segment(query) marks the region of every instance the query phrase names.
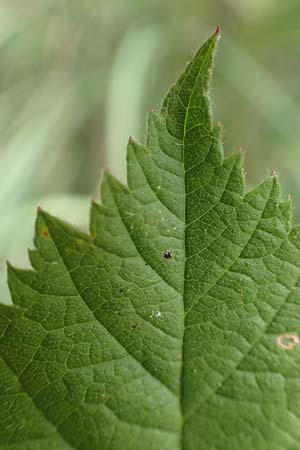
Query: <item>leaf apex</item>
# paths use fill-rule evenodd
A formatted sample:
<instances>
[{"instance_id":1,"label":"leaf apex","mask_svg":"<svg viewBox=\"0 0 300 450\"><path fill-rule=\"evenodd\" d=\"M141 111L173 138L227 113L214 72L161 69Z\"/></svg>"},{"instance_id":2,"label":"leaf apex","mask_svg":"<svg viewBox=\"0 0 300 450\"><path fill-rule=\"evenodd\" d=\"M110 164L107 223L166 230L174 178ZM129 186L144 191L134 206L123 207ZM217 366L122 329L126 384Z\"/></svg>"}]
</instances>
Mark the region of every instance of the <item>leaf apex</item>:
<instances>
[{"instance_id":1,"label":"leaf apex","mask_svg":"<svg viewBox=\"0 0 300 450\"><path fill-rule=\"evenodd\" d=\"M272 169L271 173L271 177L273 177L273 178L278 176L277 171L274 169Z\"/></svg>"},{"instance_id":2,"label":"leaf apex","mask_svg":"<svg viewBox=\"0 0 300 450\"><path fill-rule=\"evenodd\" d=\"M128 148L132 147L134 148L137 144L137 142L131 135L128 140Z\"/></svg>"},{"instance_id":3,"label":"leaf apex","mask_svg":"<svg viewBox=\"0 0 300 450\"><path fill-rule=\"evenodd\" d=\"M7 275L10 276L12 274L16 275L17 271L22 269L19 269L14 266L10 263L11 262L7 260L6 262L7 268Z\"/></svg>"},{"instance_id":4,"label":"leaf apex","mask_svg":"<svg viewBox=\"0 0 300 450\"><path fill-rule=\"evenodd\" d=\"M42 218L45 222L47 219L48 218L52 216L43 209L39 207L38 206L37 213L37 218Z\"/></svg>"}]
</instances>

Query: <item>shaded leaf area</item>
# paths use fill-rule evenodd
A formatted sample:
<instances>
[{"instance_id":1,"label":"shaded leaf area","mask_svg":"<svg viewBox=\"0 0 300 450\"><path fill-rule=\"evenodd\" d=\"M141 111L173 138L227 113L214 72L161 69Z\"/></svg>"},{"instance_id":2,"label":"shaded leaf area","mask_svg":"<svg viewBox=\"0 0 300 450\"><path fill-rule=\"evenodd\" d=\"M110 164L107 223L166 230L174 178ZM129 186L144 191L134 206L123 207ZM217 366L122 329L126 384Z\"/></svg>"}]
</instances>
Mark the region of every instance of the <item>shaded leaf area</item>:
<instances>
[{"instance_id":1,"label":"shaded leaf area","mask_svg":"<svg viewBox=\"0 0 300 450\"><path fill-rule=\"evenodd\" d=\"M40 209L36 223L35 246L29 253L33 271L22 270L9 266L8 275L14 307L0 306L0 385L1 407L0 448L4 450L50 450L67 449L90 450L266 450L295 450L300 440L299 352L278 344L282 335L299 332L300 228L290 229L291 202L281 202L277 176L272 176L251 192L245 193L241 152L224 159L222 145L222 127L212 123L208 91L214 51L218 37L217 31L203 45L178 81L170 90L160 110L149 114L146 144L142 145L130 138L128 146L128 185L124 186L107 172L101 183L101 204L94 202L91 208L90 234L86 235Z\"/></svg>"}]
</instances>

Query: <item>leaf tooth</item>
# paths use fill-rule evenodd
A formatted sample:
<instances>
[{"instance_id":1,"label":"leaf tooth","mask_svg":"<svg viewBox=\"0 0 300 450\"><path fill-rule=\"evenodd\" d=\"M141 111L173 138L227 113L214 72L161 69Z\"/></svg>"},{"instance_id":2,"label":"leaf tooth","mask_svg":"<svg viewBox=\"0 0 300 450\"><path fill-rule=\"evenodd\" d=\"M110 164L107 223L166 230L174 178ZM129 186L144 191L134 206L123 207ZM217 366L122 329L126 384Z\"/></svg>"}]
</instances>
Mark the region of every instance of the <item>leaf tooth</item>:
<instances>
[{"instance_id":1,"label":"leaf tooth","mask_svg":"<svg viewBox=\"0 0 300 450\"><path fill-rule=\"evenodd\" d=\"M171 213L174 218L182 223L184 220L184 205L182 201L184 194L184 177L182 165L165 155L159 160L155 156L150 154L147 148L137 143L128 148L128 184L134 194L135 198L140 202L139 208L143 208L143 199L147 198L153 201L158 201L159 208L166 210Z\"/></svg>"},{"instance_id":2,"label":"leaf tooth","mask_svg":"<svg viewBox=\"0 0 300 450\"><path fill-rule=\"evenodd\" d=\"M112 207L114 206L114 202L112 198L111 191L112 187L116 192L121 191L126 193L130 192L129 188L118 180L110 173L104 173L103 176L101 186L101 199L104 206L108 207Z\"/></svg>"},{"instance_id":3,"label":"leaf tooth","mask_svg":"<svg viewBox=\"0 0 300 450\"><path fill-rule=\"evenodd\" d=\"M59 228L63 229L65 233L76 238L80 238L86 241L89 241L89 236L84 232L71 225L67 222L43 210L38 214L37 221L37 225L43 226L43 225L47 227L49 234L50 239L51 237L51 233L55 228Z\"/></svg>"},{"instance_id":4,"label":"leaf tooth","mask_svg":"<svg viewBox=\"0 0 300 450\"><path fill-rule=\"evenodd\" d=\"M287 233L290 230L292 222L292 205L290 200L288 199L287 201L281 202L280 202L279 206L281 214L284 219L286 223Z\"/></svg>"},{"instance_id":5,"label":"leaf tooth","mask_svg":"<svg viewBox=\"0 0 300 450\"><path fill-rule=\"evenodd\" d=\"M292 229L289 234L289 239L295 246L299 251L300 249L300 224L299 224Z\"/></svg>"},{"instance_id":6,"label":"leaf tooth","mask_svg":"<svg viewBox=\"0 0 300 450\"><path fill-rule=\"evenodd\" d=\"M229 190L233 193L238 194L239 197L243 197L245 190L245 179L243 171L244 158L244 154L240 152L234 153L226 158L224 159L223 165L227 165L228 163L231 168L231 172L227 184L227 190Z\"/></svg>"},{"instance_id":7,"label":"leaf tooth","mask_svg":"<svg viewBox=\"0 0 300 450\"><path fill-rule=\"evenodd\" d=\"M42 263L42 259L40 254L38 250L36 249L28 249L28 255L30 262L31 266L36 270L37 270L41 267Z\"/></svg>"},{"instance_id":8,"label":"leaf tooth","mask_svg":"<svg viewBox=\"0 0 300 450\"><path fill-rule=\"evenodd\" d=\"M159 114L155 112L149 115L147 127L147 135L146 146L148 150L151 155L160 155L163 159L166 155L171 158L178 164L182 165L183 157L183 142L178 139L170 134L167 128L166 117L164 113Z\"/></svg>"},{"instance_id":9,"label":"leaf tooth","mask_svg":"<svg viewBox=\"0 0 300 450\"><path fill-rule=\"evenodd\" d=\"M30 307L36 300L39 294L31 288L36 285L36 272L32 270L26 269L21 269L17 268L10 264L9 263L7 271L8 286L11 294L11 298L14 305L19 306L26 309Z\"/></svg>"},{"instance_id":10,"label":"leaf tooth","mask_svg":"<svg viewBox=\"0 0 300 450\"><path fill-rule=\"evenodd\" d=\"M140 187L144 187L145 183L145 177L143 173L142 169L138 162L137 154L142 158L147 158L147 162L151 165L150 153L148 149L134 141L130 141L128 145L127 150L127 179L128 187L133 191L137 191Z\"/></svg>"},{"instance_id":11,"label":"leaf tooth","mask_svg":"<svg viewBox=\"0 0 300 450\"><path fill-rule=\"evenodd\" d=\"M274 180L277 180L272 178L268 178L264 180L259 184L247 192L244 197L244 201L248 203L252 203L255 201L261 201L265 196L266 191L268 195L274 184Z\"/></svg>"}]
</instances>

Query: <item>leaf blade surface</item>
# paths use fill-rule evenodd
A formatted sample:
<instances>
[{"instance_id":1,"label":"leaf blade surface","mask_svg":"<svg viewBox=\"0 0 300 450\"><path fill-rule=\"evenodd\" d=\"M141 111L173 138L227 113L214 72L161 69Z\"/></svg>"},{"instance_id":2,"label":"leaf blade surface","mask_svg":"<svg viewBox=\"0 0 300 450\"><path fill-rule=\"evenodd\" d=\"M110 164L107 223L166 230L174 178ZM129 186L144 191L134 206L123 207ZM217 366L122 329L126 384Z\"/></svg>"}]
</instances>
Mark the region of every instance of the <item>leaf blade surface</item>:
<instances>
[{"instance_id":1,"label":"leaf blade surface","mask_svg":"<svg viewBox=\"0 0 300 450\"><path fill-rule=\"evenodd\" d=\"M1 397L9 413L3 414L0 447L11 450L32 449L127 450L237 450L294 449L300 439L299 414L300 399L298 387L300 364L298 350L288 351L278 344L278 337L288 332L297 333L299 312L300 245L298 228L291 230L290 202L281 202L277 176L271 177L250 192L245 193L241 152L224 159L222 145L222 127L212 123L209 95L209 84L218 33L214 33L200 49L177 82L169 91L159 112L150 112L145 146L129 139L127 158L129 183L126 187L108 173L104 175L101 186L101 204L92 203L90 234L85 234L40 209L36 223L35 250L29 252L33 271L23 271L9 266L9 281L14 307L0 306Z\"/></svg>"}]
</instances>

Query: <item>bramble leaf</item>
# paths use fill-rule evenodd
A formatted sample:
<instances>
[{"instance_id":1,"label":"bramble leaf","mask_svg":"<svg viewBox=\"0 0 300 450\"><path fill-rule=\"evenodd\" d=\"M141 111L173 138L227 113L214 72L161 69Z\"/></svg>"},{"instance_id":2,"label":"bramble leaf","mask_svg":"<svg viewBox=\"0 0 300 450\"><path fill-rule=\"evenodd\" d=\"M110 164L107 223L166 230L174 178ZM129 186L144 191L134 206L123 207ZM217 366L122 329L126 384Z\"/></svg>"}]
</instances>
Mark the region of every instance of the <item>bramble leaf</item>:
<instances>
[{"instance_id":1,"label":"bramble leaf","mask_svg":"<svg viewBox=\"0 0 300 450\"><path fill-rule=\"evenodd\" d=\"M149 114L146 144L142 145L130 138L128 145L128 186L124 186L108 173L104 174L101 186L101 204L92 203L90 235L81 232L39 209L36 223L35 248L29 254L33 270L29 271L8 266L8 278L14 307L0 305L0 450L297 450L300 442L300 299L300 227L291 229L291 201L281 202L278 179L274 174L252 191L245 194L241 152L224 159L222 145L222 127L212 123L208 91L214 52L219 33L218 29L200 49L179 80L169 91L160 110Z\"/></svg>"}]
</instances>

